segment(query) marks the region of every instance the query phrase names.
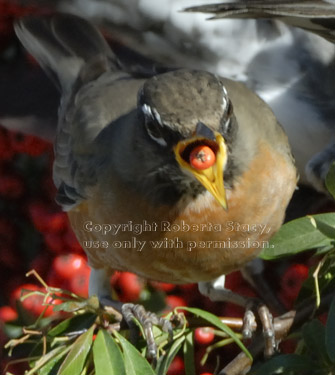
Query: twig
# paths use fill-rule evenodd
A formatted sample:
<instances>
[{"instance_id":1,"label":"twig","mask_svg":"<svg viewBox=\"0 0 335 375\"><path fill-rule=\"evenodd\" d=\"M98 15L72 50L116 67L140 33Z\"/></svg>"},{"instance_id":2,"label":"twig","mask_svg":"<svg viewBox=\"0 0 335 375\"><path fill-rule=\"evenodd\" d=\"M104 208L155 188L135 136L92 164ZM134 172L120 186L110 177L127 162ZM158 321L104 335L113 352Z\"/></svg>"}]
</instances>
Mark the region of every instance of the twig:
<instances>
[{"instance_id":1,"label":"twig","mask_svg":"<svg viewBox=\"0 0 335 375\"><path fill-rule=\"evenodd\" d=\"M301 327L312 315L315 311L315 307L314 303L307 305L303 302L297 309L296 311L291 311L280 316L274 319L274 327L276 338L279 341L285 338L290 330L294 330ZM251 367L252 363L245 353L242 352L232 360L225 368L220 371L219 375L243 375L247 374ZM251 353L254 359L259 357L264 352L264 339L262 333L258 332L254 337L254 338L248 349ZM329 308L329 306L334 297L334 293L331 293L324 296L321 301L320 307L317 311L321 312L327 308Z\"/></svg>"}]
</instances>

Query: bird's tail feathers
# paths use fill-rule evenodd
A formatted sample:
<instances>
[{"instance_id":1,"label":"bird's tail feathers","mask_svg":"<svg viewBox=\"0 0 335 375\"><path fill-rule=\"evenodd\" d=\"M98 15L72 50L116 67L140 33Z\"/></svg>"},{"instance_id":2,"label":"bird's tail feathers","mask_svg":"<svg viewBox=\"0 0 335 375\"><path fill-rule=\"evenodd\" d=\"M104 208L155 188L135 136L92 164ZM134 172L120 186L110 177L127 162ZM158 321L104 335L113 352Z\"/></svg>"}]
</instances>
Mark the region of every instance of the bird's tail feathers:
<instances>
[{"instance_id":1,"label":"bird's tail feathers","mask_svg":"<svg viewBox=\"0 0 335 375\"><path fill-rule=\"evenodd\" d=\"M18 37L24 46L28 51L39 63L46 72L54 78L63 91L71 87L86 64L90 64L97 70L102 69L103 64L98 64L94 62L105 60L109 62L109 66L114 65L116 69L118 63L116 57L99 31L91 24L87 21L77 16L66 14L56 14L56 15L40 17L32 16L27 17L20 20L15 24L15 30ZM103 72L96 71L95 76L100 74Z\"/></svg>"}]
</instances>

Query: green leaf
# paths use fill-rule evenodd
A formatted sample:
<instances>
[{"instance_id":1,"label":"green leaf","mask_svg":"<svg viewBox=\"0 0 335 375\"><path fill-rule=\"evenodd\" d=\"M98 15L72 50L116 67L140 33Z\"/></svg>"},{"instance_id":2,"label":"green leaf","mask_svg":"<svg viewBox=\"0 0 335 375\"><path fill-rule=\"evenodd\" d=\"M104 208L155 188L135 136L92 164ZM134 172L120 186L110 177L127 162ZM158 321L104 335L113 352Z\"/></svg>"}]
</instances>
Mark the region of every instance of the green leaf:
<instances>
[{"instance_id":1,"label":"green leaf","mask_svg":"<svg viewBox=\"0 0 335 375\"><path fill-rule=\"evenodd\" d=\"M65 355L66 355L71 348L70 346L62 350L60 353L56 355L45 364L41 369L39 373L39 375L56 375Z\"/></svg>"},{"instance_id":2,"label":"green leaf","mask_svg":"<svg viewBox=\"0 0 335 375\"><path fill-rule=\"evenodd\" d=\"M81 301L75 301L71 300L60 304L58 305L53 305L53 311L57 311L74 312L79 310L82 309L88 305L88 304L87 300Z\"/></svg>"},{"instance_id":3,"label":"green leaf","mask_svg":"<svg viewBox=\"0 0 335 375\"><path fill-rule=\"evenodd\" d=\"M269 260L279 258L283 256L292 255L310 249L326 246L330 246L333 240L326 236L317 228L312 224L310 217L304 217L289 222L283 225L279 231L273 236L269 243L269 247L264 249L263 250L260 255L263 259ZM327 214L313 215L315 220L334 227L335 225L335 213L331 213Z\"/></svg>"},{"instance_id":4,"label":"green leaf","mask_svg":"<svg viewBox=\"0 0 335 375\"><path fill-rule=\"evenodd\" d=\"M287 355L282 355L271 358L262 365L255 370L250 373L253 375L262 375L283 374L291 374L293 373L298 375L309 374L313 374L313 365L306 356L302 356L294 354L285 354Z\"/></svg>"},{"instance_id":5,"label":"green leaf","mask_svg":"<svg viewBox=\"0 0 335 375\"><path fill-rule=\"evenodd\" d=\"M331 293L335 287L335 253L328 253L326 259L321 260L322 264L320 269L318 273L318 283L321 295L326 294L328 289ZM304 281L301 289L299 293L298 297L295 302L295 306L297 306L305 301L309 298L314 298L316 294L315 285L315 281L313 275L315 271L315 266L314 269L310 269L308 278ZM311 303L315 303L312 300Z\"/></svg>"},{"instance_id":6,"label":"green leaf","mask_svg":"<svg viewBox=\"0 0 335 375\"><path fill-rule=\"evenodd\" d=\"M302 329L302 333L305 344L309 352L310 356L320 360L325 363L329 363L329 359L327 355L325 341L325 328L319 320L315 319L310 322L304 325Z\"/></svg>"},{"instance_id":7,"label":"green leaf","mask_svg":"<svg viewBox=\"0 0 335 375\"><path fill-rule=\"evenodd\" d=\"M311 221L314 226L323 234L327 237L334 240L335 238L335 227L325 223L317 219L318 218L311 217ZM328 214L331 215L333 214ZM335 218L335 215L334 216Z\"/></svg>"},{"instance_id":8,"label":"green leaf","mask_svg":"<svg viewBox=\"0 0 335 375\"><path fill-rule=\"evenodd\" d=\"M95 368L95 375L125 375L124 359L120 350L118 346L113 339L109 333L105 330L101 329L98 334L94 342L93 349L94 360Z\"/></svg>"},{"instance_id":9,"label":"green leaf","mask_svg":"<svg viewBox=\"0 0 335 375\"><path fill-rule=\"evenodd\" d=\"M33 368L29 371L28 371L26 375L30 375L34 374L43 367L49 362L60 355L60 352L64 357L66 349L66 346L63 345L52 350L47 353L39 358L35 363Z\"/></svg>"},{"instance_id":10,"label":"green leaf","mask_svg":"<svg viewBox=\"0 0 335 375\"><path fill-rule=\"evenodd\" d=\"M186 335L183 347L184 356L185 372L186 375L195 375L196 371L195 369L194 348L194 336L193 331L189 331Z\"/></svg>"},{"instance_id":11,"label":"green leaf","mask_svg":"<svg viewBox=\"0 0 335 375\"><path fill-rule=\"evenodd\" d=\"M148 362L134 346L129 342L121 335L115 331L113 333L117 338L120 342L122 349L124 358L124 362L126 373L126 375L155 375L154 371Z\"/></svg>"},{"instance_id":12,"label":"green leaf","mask_svg":"<svg viewBox=\"0 0 335 375\"><path fill-rule=\"evenodd\" d=\"M72 346L70 351L62 364L57 374L58 375L80 375L85 363L86 358L88 354L92 344L92 339L95 326L92 326L89 330L78 337Z\"/></svg>"},{"instance_id":13,"label":"green leaf","mask_svg":"<svg viewBox=\"0 0 335 375\"><path fill-rule=\"evenodd\" d=\"M84 313L65 320L60 323L49 331L48 335L52 337L61 336L73 332L79 332L83 330L87 330L88 328L92 326L96 319L96 315L89 313Z\"/></svg>"},{"instance_id":14,"label":"green leaf","mask_svg":"<svg viewBox=\"0 0 335 375\"><path fill-rule=\"evenodd\" d=\"M3 327L4 332L6 335L7 336L12 339L14 338L18 338L23 335L22 326L15 323L6 323Z\"/></svg>"},{"instance_id":15,"label":"green leaf","mask_svg":"<svg viewBox=\"0 0 335 375\"><path fill-rule=\"evenodd\" d=\"M241 341L237 336L228 326L221 322L221 320L216 316L210 313L197 308L196 308L183 307L179 309L183 310L188 311L197 316L200 317L208 322L212 325L218 328L230 336L246 355L252 360L252 357L250 353Z\"/></svg>"},{"instance_id":16,"label":"green leaf","mask_svg":"<svg viewBox=\"0 0 335 375\"><path fill-rule=\"evenodd\" d=\"M326 332L325 334L326 338L326 345L327 353L330 359L334 364L335 362L335 298L334 298L331 304L329 312L328 311L328 316L326 324Z\"/></svg>"},{"instance_id":17,"label":"green leaf","mask_svg":"<svg viewBox=\"0 0 335 375\"><path fill-rule=\"evenodd\" d=\"M335 200L335 162L333 162L326 176L325 183L326 187L329 192L333 197Z\"/></svg>"},{"instance_id":18,"label":"green leaf","mask_svg":"<svg viewBox=\"0 0 335 375\"><path fill-rule=\"evenodd\" d=\"M159 375L165 375L173 360L180 349L182 345L185 340L185 336L181 336L173 342L171 346L167 351L164 356L159 359L158 364L156 368L156 374Z\"/></svg>"}]
</instances>

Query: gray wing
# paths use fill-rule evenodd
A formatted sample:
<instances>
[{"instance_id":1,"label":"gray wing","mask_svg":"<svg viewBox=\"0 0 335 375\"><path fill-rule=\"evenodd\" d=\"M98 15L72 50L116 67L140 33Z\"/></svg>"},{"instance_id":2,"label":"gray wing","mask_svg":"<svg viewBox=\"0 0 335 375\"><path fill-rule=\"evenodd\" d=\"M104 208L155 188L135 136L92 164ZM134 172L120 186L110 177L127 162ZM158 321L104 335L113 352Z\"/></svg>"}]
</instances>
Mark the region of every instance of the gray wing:
<instances>
[{"instance_id":1,"label":"gray wing","mask_svg":"<svg viewBox=\"0 0 335 375\"><path fill-rule=\"evenodd\" d=\"M268 19L275 18L281 20L289 25L301 28L319 35L332 42L335 42L335 6L334 2L321 0L308 0L302 1L280 0L254 0L250 1L241 1L218 4L209 4L187 8L186 10L192 12L201 12L215 14L211 19L226 18L264 18Z\"/></svg>"},{"instance_id":2,"label":"gray wing","mask_svg":"<svg viewBox=\"0 0 335 375\"><path fill-rule=\"evenodd\" d=\"M109 159L113 141L113 131L107 130L119 118L128 114L136 105L136 98L139 82L120 70L120 65L115 56L98 30L88 22L76 16L60 14L49 17L29 17L18 22L15 26L16 33L25 47L55 80L62 92L62 97L59 112L59 121L55 145L55 158L53 174L58 193L56 199L61 204L65 210L69 210L88 196L90 189L97 182L99 170Z\"/></svg>"},{"instance_id":3,"label":"gray wing","mask_svg":"<svg viewBox=\"0 0 335 375\"><path fill-rule=\"evenodd\" d=\"M35 16L31 16L21 19L14 25L16 34L24 46L28 51L39 63L46 72L56 81L63 94L67 91L71 89L81 70L86 63L103 56L116 67L117 63L115 56L98 30L92 25L82 18L67 14L56 14L56 15L41 17Z\"/></svg>"}]
</instances>

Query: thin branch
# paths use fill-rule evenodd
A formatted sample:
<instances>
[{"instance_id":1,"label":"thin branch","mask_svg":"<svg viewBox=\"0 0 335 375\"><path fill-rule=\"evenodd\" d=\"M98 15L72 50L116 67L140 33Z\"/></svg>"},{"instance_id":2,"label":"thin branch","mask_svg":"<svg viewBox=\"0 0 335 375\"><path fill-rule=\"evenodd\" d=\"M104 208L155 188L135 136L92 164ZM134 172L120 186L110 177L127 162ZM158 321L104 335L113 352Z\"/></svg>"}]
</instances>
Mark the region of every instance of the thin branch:
<instances>
[{"instance_id":1,"label":"thin branch","mask_svg":"<svg viewBox=\"0 0 335 375\"><path fill-rule=\"evenodd\" d=\"M295 330L299 328L312 316L315 311L315 305L311 304L307 305L304 303L298 307L296 311L291 311L280 316L274 319L274 327L276 338L279 341L285 338L290 330ZM252 363L245 353L241 352L223 369L220 371L219 375L243 375L247 374L251 367ZM259 357L264 352L264 339L262 333L258 332L254 337L251 344L248 348L254 359ZM329 294L324 296L321 301L320 308L316 311L321 312L329 308L330 304L334 297L334 293Z\"/></svg>"}]
</instances>

